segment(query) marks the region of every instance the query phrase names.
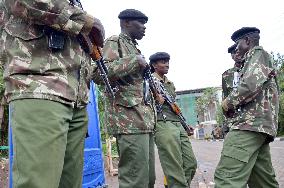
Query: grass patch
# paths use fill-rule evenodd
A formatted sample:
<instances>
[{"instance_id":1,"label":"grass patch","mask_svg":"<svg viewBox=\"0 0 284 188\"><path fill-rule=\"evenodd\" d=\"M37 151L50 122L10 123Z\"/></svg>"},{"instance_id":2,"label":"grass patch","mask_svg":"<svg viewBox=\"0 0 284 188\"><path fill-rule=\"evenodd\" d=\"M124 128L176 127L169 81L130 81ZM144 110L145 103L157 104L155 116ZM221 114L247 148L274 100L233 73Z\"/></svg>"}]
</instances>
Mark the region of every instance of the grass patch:
<instances>
[{"instance_id":1,"label":"grass patch","mask_svg":"<svg viewBox=\"0 0 284 188\"><path fill-rule=\"evenodd\" d=\"M112 149L111 152L112 156L118 156L118 152L116 143L112 143L111 148ZM107 148L106 143L102 143L102 148L104 156L108 155L107 154Z\"/></svg>"}]
</instances>

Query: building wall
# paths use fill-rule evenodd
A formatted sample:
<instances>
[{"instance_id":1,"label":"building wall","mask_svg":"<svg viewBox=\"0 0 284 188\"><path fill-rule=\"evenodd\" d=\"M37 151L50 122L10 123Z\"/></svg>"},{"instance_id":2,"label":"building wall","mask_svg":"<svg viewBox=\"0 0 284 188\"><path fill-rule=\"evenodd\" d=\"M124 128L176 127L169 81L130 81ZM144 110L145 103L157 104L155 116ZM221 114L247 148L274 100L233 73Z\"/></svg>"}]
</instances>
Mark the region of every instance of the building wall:
<instances>
[{"instance_id":1,"label":"building wall","mask_svg":"<svg viewBox=\"0 0 284 188\"><path fill-rule=\"evenodd\" d=\"M187 123L192 126L196 126L198 124L197 120L197 113L195 112L196 104L196 95L194 94L183 94L181 95L177 95L176 100L179 106L180 107L183 114L186 119Z\"/></svg>"},{"instance_id":2,"label":"building wall","mask_svg":"<svg viewBox=\"0 0 284 188\"><path fill-rule=\"evenodd\" d=\"M215 120L216 112L217 108L216 107L217 104L210 104L209 106L209 110L207 113L203 114L197 114L196 110L196 102L197 98L203 95L203 92L208 88L203 88L201 89L190 90L182 91L177 91L176 94L177 94L176 101L181 109L181 110L189 125L194 126L198 125L200 122L207 121ZM219 101L221 100L221 88L218 87L217 94Z\"/></svg>"}]
</instances>

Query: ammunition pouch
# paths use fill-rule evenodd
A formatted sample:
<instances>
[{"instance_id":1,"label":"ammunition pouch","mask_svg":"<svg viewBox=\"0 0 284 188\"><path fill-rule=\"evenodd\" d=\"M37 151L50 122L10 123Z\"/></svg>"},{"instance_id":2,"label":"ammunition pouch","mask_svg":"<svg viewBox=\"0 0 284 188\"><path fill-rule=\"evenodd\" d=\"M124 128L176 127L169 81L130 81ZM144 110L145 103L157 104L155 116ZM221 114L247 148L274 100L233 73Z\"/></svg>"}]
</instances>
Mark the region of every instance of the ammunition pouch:
<instances>
[{"instance_id":1,"label":"ammunition pouch","mask_svg":"<svg viewBox=\"0 0 284 188\"><path fill-rule=\"evenodd\" d=\"M52 51L56 51L63 50L64 48L65 41L66 36L65 33L58 31L50 27L46 26L44 29L44 32L48 38L48 46Z\"/></svg>"}]
</instances>

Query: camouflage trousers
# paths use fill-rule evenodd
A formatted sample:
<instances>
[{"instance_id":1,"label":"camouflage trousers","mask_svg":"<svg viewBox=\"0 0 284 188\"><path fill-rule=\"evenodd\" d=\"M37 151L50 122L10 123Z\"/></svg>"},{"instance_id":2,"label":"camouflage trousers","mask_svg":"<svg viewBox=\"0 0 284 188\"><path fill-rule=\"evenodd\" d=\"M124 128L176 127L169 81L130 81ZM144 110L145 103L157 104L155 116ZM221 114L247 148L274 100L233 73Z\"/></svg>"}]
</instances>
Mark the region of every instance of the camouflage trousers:
<instances>
[{"instance_id":1,"label":"camouflage trousers","mask_svg":"<svg viewBox=\"0 0 284 188\"><path fill-rule=\"evenodd\" d=\"M168 187L171 188L188 188L193 178L196 171L197 166L197 162L195 156L193 152L192 147L187 134L180 123L181 122L162 121L158 121L156 127L155 137L155 141L157 146L162 168L165 175L167 179Z\"/></svg>"},{"instance_id":2,"label":"camouflage trousers","mask_svg":"<svg viewBox=\"0 0 284 188\"><path fill-rule=\"evenodd\" d=\"M13 146L13 170L12 174L13 182L13 188L78 188L82 187L83 153L85 136L87 129L87 115L86 108L80 109L74 108L60 103L47 100L35 99L22 99L13 101L9 104Z\"/></svg>"},{"instance_id":3,"label":"camouflage trousers","mask_svg":"<svg viewBox=\"0 0 284 188\"><path fill-rule=\"evenodd\" d=\"M154 140L153 133L147 133L143 134L138 134L118 135L116 136L118 148L119 156L120 158L118 166L118 172L119 188L154 188L155 180L155 161L154 144Z\"/></svg>"},{"instance_id":4,"label":"camouflage trousers","mask_svg":"<svg viewBox=\"0 0 284 188\"><path fill-rule=\"evenodd\" d=\"M248 184L249 188L278 188L279 186L276 180L274 171L271 160L270 149L269 145L266 141L268 135L256 132L249 131L235 130L231 130L227 135L224 142L221 158L217 167L215 171L214 178L216 188L246 188Z\"/></svg>"}]
</instances>

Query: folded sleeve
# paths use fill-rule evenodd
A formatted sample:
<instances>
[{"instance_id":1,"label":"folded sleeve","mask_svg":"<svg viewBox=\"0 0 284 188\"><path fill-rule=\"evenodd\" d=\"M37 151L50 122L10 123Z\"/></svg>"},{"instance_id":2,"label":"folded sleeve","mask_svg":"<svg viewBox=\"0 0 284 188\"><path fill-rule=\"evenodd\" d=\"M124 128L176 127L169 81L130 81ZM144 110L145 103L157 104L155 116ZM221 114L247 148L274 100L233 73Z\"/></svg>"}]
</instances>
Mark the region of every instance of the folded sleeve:
<instances>
[{"instance_id":1,"label":"folded sleeve","mask_svg":"<svg viewBox=\"0 0 284 188\"><path fill-rule=\"evenodd\" d=\"M107 68L107 72L108 77L111 82L114 82L120 79L123 79L123 77L136 73L140 72L140 68L136 54L131 54L127 56L120 58L119 56L118 49L118 45L117 41L109 40L108 39L105 43L103 50L104 62ZM97 83L101 83L100 77L99 76L100 72L96 65L93 74L93 78L96 84Z\"/></svg>"}]
</instances>

